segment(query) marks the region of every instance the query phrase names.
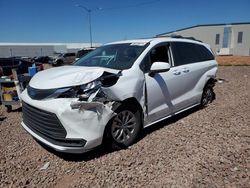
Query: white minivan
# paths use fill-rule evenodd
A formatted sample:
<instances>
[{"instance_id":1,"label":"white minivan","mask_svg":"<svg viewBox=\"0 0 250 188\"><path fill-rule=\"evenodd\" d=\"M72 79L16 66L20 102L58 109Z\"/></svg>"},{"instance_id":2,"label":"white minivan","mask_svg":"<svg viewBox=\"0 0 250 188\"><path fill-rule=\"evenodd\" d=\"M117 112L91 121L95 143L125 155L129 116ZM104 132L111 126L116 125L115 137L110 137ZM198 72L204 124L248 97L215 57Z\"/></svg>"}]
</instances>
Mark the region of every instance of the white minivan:
<instances>
[{"instance_id":1,"label":"white minivan","mask_svg":"<svg viewBox=\"0 0 250 188\"><path fill-rule=\"evenodd\" d=\"M216 80L217 64L213 54L208 45L198 41L183 38L165 37L157 38L133 40L110 43L102 46L76 61L73 66L66 66L49 69L38 73L32 78L27 88L22 94L23 121L22 125L34 138L58 151L73 153L81 153L92 149L106 141L116 147L126 147L134 143L139 134L141 129L198 105L205 106L213 100L215 96L213 89Z\"/></svg>"}]
</instances>

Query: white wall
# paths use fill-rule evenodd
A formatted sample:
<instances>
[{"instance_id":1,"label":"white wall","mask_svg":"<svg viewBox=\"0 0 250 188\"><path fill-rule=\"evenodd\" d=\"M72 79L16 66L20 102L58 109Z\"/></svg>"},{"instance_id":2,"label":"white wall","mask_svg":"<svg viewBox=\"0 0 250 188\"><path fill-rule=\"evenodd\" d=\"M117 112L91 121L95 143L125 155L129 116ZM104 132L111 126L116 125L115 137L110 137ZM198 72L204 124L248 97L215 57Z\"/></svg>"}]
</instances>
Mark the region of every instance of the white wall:
<instances>
[{"instance_id":1,"label":"white wall","mask_svg":"<svg viewBox=\"0 0 250 188\"><path fill-rule=\"evenodd\" d=\"M71 51L75 52L85 47L89 47L91 45L88 43L0 43L0 57L20 56L26 56L30 57L39 56L53 56L55 52L56 53L62 53L71 52ZM98 43L93 43L93 46L99 46L102 44Z\"/></svg>"},{"instance_id":2,"label":"white wall","mask_svg":"<svg viewBox=\"0 0 250 188\"><path fill-rule=\"evenodd\" d=\"M26 56L31 57L45 55L49 55L49 56L53 55L54 51L54 47L52 46L18 46L12 45L14 46L0 46L0 57L20 56Z\"/></svg>"},{"instance_id":3,"label":"white wall","mask_svg":"<svg viewBox=\"0 0 250 188\"><path fill-rule=\"evenodd\" d=\"M229 47L228 51L235 55L249 56L250 54L250 24L240 24L238 25L230 25L200 26L187 29L175 32L165 34L162 36L168 36L172 34L183 35L181 36L188 37L193 37L204 42L209 44L212 49L215 53L219 51L223 51L222 47L223 43L224 27L230 26L232 27L231 44ZM239 44L237 42L238 36L238 32L241 32L239 31L243 31L243 43ZM216 33L220 35L220 40L218 45L215 44L216 37Z\"/></svg>"},{"instance_id":4,"label":"white wall","mask_svg":"<svg viewBox=\"0 0 250 188\"><path fill-rule=\"evenodd\" d=\"M240 54L246 56L250 56L250 24L248 25L233 25L232 28L232 41L233 54ZM238 43L238 32L243 32L243 34L242 43Z\"/></svg>"}]
</instances>

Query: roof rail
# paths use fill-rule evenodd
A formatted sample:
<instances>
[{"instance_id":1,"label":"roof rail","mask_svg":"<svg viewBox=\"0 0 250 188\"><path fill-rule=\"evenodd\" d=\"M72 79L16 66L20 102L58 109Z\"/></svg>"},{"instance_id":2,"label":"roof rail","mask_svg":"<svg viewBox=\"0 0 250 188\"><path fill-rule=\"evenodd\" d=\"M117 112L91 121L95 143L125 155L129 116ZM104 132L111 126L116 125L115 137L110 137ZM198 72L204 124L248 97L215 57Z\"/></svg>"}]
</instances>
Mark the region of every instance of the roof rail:
<instances>
[{"instance_id":1,"label":"roof rail","mask_svg":"<svg viewBox=\"0 0 250 188\"><path fill-rule=\"evenodd\" d=\"M203 43L204 42L193 37L184 37L181 35L171 34L173 35L165 36L156 36L160 38L161 37L169 37L174 38L187 39L196 41L201 42Z\"/></svg>"}]
</instances>

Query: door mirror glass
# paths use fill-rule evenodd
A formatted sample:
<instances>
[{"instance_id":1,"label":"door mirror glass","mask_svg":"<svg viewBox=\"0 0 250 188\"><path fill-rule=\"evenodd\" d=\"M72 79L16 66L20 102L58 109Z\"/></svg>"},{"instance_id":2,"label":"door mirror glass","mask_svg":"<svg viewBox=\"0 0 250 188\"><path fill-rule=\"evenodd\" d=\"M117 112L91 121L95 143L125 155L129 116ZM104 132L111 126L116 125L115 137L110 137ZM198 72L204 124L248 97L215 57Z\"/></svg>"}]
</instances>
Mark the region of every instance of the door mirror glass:
<instances>
[{"instance_id":1,"label":"door mirror glass","mask_svg":"<svg viewBox=\"0 0 250 188\"><path fill-rule=\"evenodd\" d=\"M170 64L165 62L154 62L151 67L150 70L150 74L165 72L169 71L170 69Z\"/></svg>"}]
</instances>

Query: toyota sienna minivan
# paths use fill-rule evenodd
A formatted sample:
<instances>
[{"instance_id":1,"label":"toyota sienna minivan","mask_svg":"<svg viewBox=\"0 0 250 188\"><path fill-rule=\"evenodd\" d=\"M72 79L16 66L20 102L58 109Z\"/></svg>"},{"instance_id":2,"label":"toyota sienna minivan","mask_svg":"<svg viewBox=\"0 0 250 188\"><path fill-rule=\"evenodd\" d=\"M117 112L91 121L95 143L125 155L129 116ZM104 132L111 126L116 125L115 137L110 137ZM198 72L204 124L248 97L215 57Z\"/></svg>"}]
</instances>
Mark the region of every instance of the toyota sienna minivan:
<instances>
[{"instance_id":1,"label":"toyota sienna minivan","mask_svg":"<svg viewBox=\"0 0 250 188\"><path fill-rule=\"evenodd\" d=\"M117 147L126 147L134 143L138 136L141 129L153 125L157 122L199 105L203 107L212 102L215 96L213 89L216 79L217 63L209 46L201 42L184 38L165 37L161 38L130 40L111 43L102 46L76 61L73 66L65 66L53 68L37 73L31 80L28 87L22 94L23 120L22 125L31 135L44 144L58 151L72 153L81 153L92 149L106 141Z\"/></svg>"}]
</instances>

